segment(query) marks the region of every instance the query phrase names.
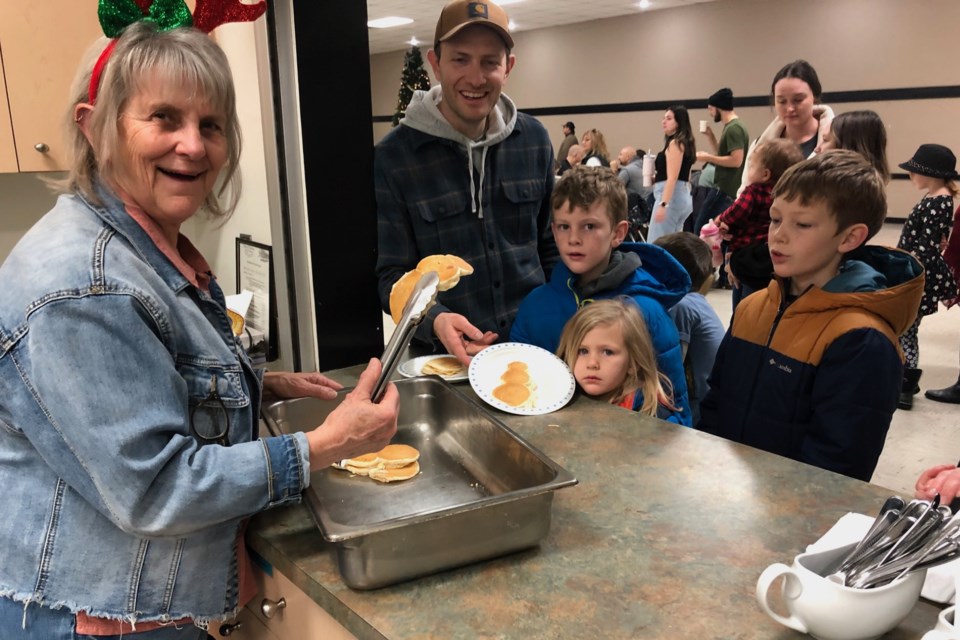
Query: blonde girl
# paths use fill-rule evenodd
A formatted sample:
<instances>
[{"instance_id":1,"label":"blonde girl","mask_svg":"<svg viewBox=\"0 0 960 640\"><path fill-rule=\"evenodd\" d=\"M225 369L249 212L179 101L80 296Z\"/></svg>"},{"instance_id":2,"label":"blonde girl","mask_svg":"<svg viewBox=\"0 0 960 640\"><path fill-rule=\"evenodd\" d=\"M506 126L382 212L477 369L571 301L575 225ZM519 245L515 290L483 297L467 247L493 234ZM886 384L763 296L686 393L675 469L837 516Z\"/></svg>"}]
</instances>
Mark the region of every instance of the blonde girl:
<instances>
[{"instance_id":1,"label":"blonde girl","mask_svg":"<svg viewBox=\"0 0 960 640\"><path fill-rule=\"evenodd\" d=\"M650 335L639 308L630 299L597 300L581 308L565 325L557 352L573 372L579 386L587 395L651 416L675 423L681 423L679 411L672 403L670 382L657 370L655 353Z\"/></svg>"},{"instance_id":2,"label":"blonde girl","mask_svg":"<svg viewBox=\"0 0 960 640\"><path fill-rule=\"evenodd\" d=\"M937 312L939 301L951 306L958 301L958 288L957 281L942 254L951 230L954 200L958 192L956 181L960 176L956 171L956 157L948 147L936 144L922 144L910 160L897 165L908 172L910 181L926 194L913 209L904 224L897 247L913 253L924 267L925 277L924 292L915 322L899 339L905 358L904 371L898 407L908 410L912 408L914 394L919 393L919 382L922 372L918 367L919 359L918 328L923 317Z\"/></svg>"},{"instance_id":3,"label":"blonde girl","mask_svg":"<svg viewBox=\"0 0 960 640\"><path fill-rule=\"evenodd\" d=\"M584 156L581 162L583 165L593 167L610 167L610 160L609 162L610 155L603 134L598 130L594 128L587 131L583 134L580 145L584 152Z\"/></svg>"}]
</instances>

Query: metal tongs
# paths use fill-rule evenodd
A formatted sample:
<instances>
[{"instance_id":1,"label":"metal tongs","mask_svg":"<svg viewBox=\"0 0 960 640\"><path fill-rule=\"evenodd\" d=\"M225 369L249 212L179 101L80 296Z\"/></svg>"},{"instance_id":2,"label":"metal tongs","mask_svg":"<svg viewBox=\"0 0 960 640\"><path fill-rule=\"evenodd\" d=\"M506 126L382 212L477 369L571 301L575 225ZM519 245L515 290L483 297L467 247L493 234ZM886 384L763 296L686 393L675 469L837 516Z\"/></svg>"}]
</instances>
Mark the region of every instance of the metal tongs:
<instances>
[{"instance_id":1,"label":"metal tongs","mask_svg":"<svg viewBox=\"0 0 960 640\"><path fill-rule=\"evenodd\" d=\"M385 349L381 359L382 368L380 376L377 380L371 397L374 403L379 403L386 389L386 385L393 375L399 362L400 357L406 350L416 329L425 317L428 310L435 305L438 291L439 277L435 271L429 271L420 278L414 287L404 307L402 316Z\"/></svg>"}]
</instances>

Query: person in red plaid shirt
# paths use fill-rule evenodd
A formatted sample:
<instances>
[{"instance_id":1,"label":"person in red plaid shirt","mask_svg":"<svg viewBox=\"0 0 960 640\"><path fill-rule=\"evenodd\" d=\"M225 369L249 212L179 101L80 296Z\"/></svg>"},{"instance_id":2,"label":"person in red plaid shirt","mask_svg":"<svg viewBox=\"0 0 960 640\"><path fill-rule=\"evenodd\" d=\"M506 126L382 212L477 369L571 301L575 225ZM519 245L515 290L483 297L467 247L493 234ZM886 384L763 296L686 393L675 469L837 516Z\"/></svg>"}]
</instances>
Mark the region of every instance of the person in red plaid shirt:
<instances>
[{"instance_id":1,"label":"person in red plaid shirt","mask_svg":"<svg viewBox=\"0 0 960 640\"><path fill-rule=\"evenodd\" d=\"M733 204L714 220L726 242L728 271L733 289L733 300L732 305L734 310L741 299L758 289L766 286L773 271L767 247L767 237L770 220L769 214L772 201L771 193L775 184L788 168L804 159L802 152L796 144L787 139L776 139L759 143L754 151L748 171L748 185Z\"/></svg>"}]
</instances>

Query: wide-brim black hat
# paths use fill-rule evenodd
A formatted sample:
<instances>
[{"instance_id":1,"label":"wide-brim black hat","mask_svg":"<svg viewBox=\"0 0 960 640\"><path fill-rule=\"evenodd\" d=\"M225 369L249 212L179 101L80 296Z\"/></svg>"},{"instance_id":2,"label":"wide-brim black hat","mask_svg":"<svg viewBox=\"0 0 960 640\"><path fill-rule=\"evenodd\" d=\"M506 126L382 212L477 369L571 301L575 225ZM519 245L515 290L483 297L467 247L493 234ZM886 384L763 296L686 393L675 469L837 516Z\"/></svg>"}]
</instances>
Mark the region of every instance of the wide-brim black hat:
<instances>
[{"instance_id":1,"label":"wide-brim black hat","mask_svg":"<svg viewBox=\"0 0 960 640\"><path fill-rule=\"evenodd\" d=\"M960 176L956 170L956 158L953 152L945 146L937 144L922 144L915 153L911 159L898 165L902 169L912 173L929 177L946 180L959 180Z\"/></svg>"}]
</instances>

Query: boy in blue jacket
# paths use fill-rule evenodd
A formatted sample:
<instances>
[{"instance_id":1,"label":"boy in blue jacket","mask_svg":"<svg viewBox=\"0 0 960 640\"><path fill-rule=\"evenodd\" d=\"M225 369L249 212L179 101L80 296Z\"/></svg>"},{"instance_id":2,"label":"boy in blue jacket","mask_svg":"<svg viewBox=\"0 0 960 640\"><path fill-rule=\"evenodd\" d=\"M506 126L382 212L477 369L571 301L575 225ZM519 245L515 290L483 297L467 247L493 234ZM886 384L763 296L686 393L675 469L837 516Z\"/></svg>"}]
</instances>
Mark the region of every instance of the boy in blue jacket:
<instances>
[{"instance_id":1,"label":"boy in blue jacket","mask_svg":"<svg viewBox=\"0 0 960 640\"><path fill-rule=\"evenodd\" d=\"M856 152L830 151L790 167L774 187L768 242L776 279L740 303L718 351L706 396L701 405L698 429L764 450L869 482L876 465L899 396L903 358L897 337L913 323L923 292L924 276L919 262L907 252L863 244L880 230L887 210L884 183L874 168Z\"/></svg>"},{"instance_id":2,"label":"boy in blue jacket","mask_svg":"<svg viewBox=\"0 0 960 640\"><path fill-rule=\"evenodd\" d=\"M577 166L558 181L551 196L552 230L562 262L554 267L550 280L527 295L521 304L510 334L511 341L533 344L555 353L564 324L584 305L598 299L628 296L637 303L647 324L657 355L657 368L671 381L674 403L681 411L682 423L688 426L692 424L679 335L667 311L690 290L690 278L681 264L660 247L644 243L624 243L628 228L626 191L614 173L605 168Z\"/></svg>"}]
</instances>

